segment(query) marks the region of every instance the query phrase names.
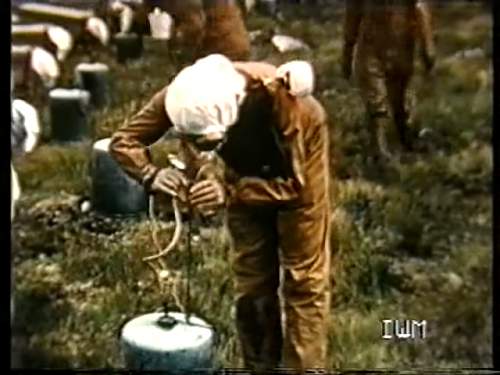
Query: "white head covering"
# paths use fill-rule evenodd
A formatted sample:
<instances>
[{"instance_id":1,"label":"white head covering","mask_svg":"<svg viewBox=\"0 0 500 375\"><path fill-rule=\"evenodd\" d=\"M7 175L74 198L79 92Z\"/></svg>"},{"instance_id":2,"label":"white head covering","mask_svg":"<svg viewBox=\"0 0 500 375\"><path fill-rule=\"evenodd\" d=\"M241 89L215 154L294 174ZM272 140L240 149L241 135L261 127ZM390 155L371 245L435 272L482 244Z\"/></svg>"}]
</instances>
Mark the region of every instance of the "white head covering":
<instances>
[{"instance_id":1,"label":"white head covering","mask_svg":"<svg viewBox=\"0 0 500 375\"><path fill-rule=\"evenodd\" d=\"M230 60L221 54L213 54L198 60L194 64L183 69L174 79L168 87L165 102L165 109L175 128L179 132L199 135L203 135L214 132L224 132L231 126L235 124L238 118L239 107L245 96L246 80L244 76L237 72Z\"/></svg>"},{"instance_id":2,"label":"white head covering","mask_svg":"<svg viewBox=\"0 0 500 375\"><path fill-rule=\"evenodd\" d=\"M60 69L56 59L51 53L40 47L35 47L32 52L31 59L31 66L33 70L40 76L43 82L46 86L50 88L54 86L56 82L60 75Z\"/></svg>"},{"instance_id":3,"label":"white head covering","mask_svg":"<svg viewBox=\"0 0 500 375\"><path fill-rule=\"evenodd\" d=\"M73 38L70 32L64 28L59 26L52 25L47 28L47 33L52 42L57 45L57 56L56 56L59 61L64 61L67 56L72 48L74 43Z\"/></svg>"},{"instance_id":4,"label":"white head covering","mask_svg":"<svg viewBox=\"0 0 500 375\"><path fill-rule=\"evenodd\" d=\"M21 99L14 99L12 104L13 114L13 119L19 121L17 113L22 116L23 121L20 126L24 126L26 132L26 136L23 141L22 148L23 152L28 153L33 151L38 142L41 130L38 112L34 107L27 102Z\"/></svg>"},{"instance_id":5,"label":"white head covering","mask_svg":"<svg viewBox=\"0 0 500 375\"><path fill-rule=\"evenodd\" d=\"M110 32L108 27L105 22L101 18L95 17L91 17L87 20L86 27L87 31L101 42L102 45L108 45L110 38Z\"/></svg>"},{"instance_id":6,"label":"white head covering","mask_svg":"<svg viewBox=\"0 0 500 375\"><path fill-rule=\"evenodd\" d=\"M289 84L289 91L293 96L300 97L306 96L312 94L314 87L314 73L312 65L306 61L298 60L294 60L279 66L276 73L277 78L282 78Z\"/></svg>"}]
</instances>

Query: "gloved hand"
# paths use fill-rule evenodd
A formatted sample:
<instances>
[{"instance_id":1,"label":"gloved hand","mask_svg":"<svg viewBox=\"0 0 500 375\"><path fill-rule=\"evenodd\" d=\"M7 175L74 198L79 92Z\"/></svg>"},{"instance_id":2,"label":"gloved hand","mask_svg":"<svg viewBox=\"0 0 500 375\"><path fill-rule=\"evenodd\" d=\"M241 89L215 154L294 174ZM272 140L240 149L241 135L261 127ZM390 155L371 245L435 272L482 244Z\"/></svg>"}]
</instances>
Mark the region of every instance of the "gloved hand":
<instances>
[{"instance_id":1,"label":"gloved hand","mask_svg":"<svg viewBox=\"0 0 500 375\"><path fill-rule=\"evenodd\" d=\"M306 96L312 94L314 87L314 73L313 68L309 62L297 60L296 61L292 61L279 66L276 72L276 78L282 79L291 95L298 97Z\"/></svg>"},{"instance_id":2,"label":"gloved hand","mask_svg":"<svg viewBox=\"0 0 500 375\"><path fill-rule=\"evenodd\" d=\"M207 180L203 180L194 184L189 191L189 203L202 214L206 216L214 214L216 210L222 207L226 200L226 193L223 185L218 181L214 179L209 179Z\"/></svg>"},{"instance_id":3,"label":"gloved hand","mask_svg":"<svg viewBox=\"0 0 500 375\"><path fill-rule=\"evenodd\" d=\"M186 199L185 194L183 194L183 190L189 185L187 179L182 172L174 168L167 167L160 170L156 175L152 182L150 187L153 192L159 192L168 194L179 199L184 202Z\"/></svg>"}]
</instances>

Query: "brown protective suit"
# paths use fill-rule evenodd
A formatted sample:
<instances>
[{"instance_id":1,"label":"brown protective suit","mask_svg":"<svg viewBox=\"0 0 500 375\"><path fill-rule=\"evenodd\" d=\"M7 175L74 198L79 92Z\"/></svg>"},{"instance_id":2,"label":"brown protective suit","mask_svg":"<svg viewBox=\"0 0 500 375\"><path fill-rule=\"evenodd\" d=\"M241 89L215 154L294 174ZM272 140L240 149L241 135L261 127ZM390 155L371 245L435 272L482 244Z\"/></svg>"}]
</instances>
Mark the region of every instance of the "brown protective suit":
<instances>
[{"instance_id":1,"label":"brown protective suit","mask_svg":"<svg viewBox=\"0 0 500 375\"><path fill-rule=\"evenodd\" d=\"M329 139L326 115L320 104L311 96L299 99L292 97L279 83L264 84L263 79L275 76L275 67L264 63L235 63L235 67L248 78L248 95L241 107L239 122L229 129L227 141L218 153L227 166L224 181L228 193L227 222L234 249L233 265L236 278L237 325L246 366L256 368L282 365L286 367L307 368L326 366L326 351L330 294L329 290L330 254ZM112 154L125 170L148 186L158 170L152 163L146 147L157 140L172 126L165 111L164 98L168 88L164 88L133 118L113 135L110 148ZM282 323L278 293L280 283L286 319ZM280 265L284 274L280 282Z\"/></svg>"},{"instance_id":2,"label":"brown protective suit","mask_svg":"<svg viewBox=\"0 0 500 375\"><path fill-rule=\"evenodd\" d=\"M171 47L180 49L185 55L188 63L207 55L215 53L220 53L235 61L247 61L250 57L250 41L240 8L234 0L197 0L158 0L154 1L148 0L140 5L128 4L135 12L132 32L140 34L150 34L148 15L156 6L169 13L174 20L174 34ZM112 24L115 31L119 28L117 17L112 15L107 11L107 19Z\"/></svg>"},{"instance_id":3,"label":"brown protective suit","mask_svg":"<svg viewBox=\"0 0 500 375\"><path fill-rule=\"evenodd\" d=\"M377 133L377 140L381 148L386 148L384 132L390 126L388 121L392 116L402 145L409 146L407 135L407 127L411 113L408 89L414 66L414 54L416 41L420 41L423 61L427 68L431 66L436 53L433 41L430 12L424 2L415 0L384 0L380 1L360 0L347 0L344 30L345 34L344 55L345 60L350 61L353 54L354 46L358 45L354 59L354 70L371 122Z\"/></svg>"},{"instance_id":4,"label":"brown protective suit","mask_svg":"<svg viewBox=\"0 0 500 375\"><path fill-rule=\"evenodd\" d=\"M250 57L250 41L248 33L242 17L242 12L234 0L211 0L209 1L205 0L204 7L206 18L203 37L198 58L215 53L219 53L224 55L234 61L247 61Z\"/></svg>"}]
</instances>

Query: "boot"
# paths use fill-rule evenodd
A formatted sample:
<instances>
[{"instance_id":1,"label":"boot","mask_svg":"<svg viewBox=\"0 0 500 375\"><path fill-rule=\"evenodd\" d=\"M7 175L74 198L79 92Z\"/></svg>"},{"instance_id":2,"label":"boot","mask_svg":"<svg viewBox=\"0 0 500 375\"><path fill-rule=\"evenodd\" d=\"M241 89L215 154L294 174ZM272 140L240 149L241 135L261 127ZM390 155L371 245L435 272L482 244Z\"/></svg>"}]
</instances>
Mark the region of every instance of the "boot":
<instances>
[{"instance_id":1,"label":"boot","mask_svg":"<svg viewBox=\"0 0 500 375\"><path fill-rule=\"evenodd\" d=\"M384 117L378 117L372 119L372 126L374 133L377 148L377 152L381 160L390 161L394 161L399 159L399 153L390 150L389 145L388 137L388 133L390 133L390 127L391 123L390 118Z\"/></svg>"},{"instance_id":2,"label":"boot","mask_svg":"<svg viewBox=\"0 0 500 375\"><path fill-rule=\"evenodd\" d=\"M257 373L275 368L279 363L281 359L282 339L281 318L279 301L277 295L259 297L247 296L240 298L237 302L237 327L242 348L245 366Z\"/></svg>"}]
</instances>

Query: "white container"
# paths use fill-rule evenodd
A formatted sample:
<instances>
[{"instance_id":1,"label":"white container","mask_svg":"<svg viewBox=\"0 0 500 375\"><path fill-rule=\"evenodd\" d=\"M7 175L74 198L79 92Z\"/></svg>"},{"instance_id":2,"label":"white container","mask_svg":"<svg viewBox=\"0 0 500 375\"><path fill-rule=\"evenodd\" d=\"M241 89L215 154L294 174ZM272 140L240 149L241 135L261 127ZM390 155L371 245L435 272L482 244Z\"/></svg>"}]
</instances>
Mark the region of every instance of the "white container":
<instances>
[{"instance_id":1,"label":"white container","mask_svg":"<svg viewBox=\"0 0 500 375\"><path fill-rule=\"evenodd\" d=\"M151 35L153 39L167 40L171 39L173 24L173 19L167 12L163 11L156 7L153 12L148 15L149 24L150 24Z\"/></svg>"},{"instance_id":2,"label":"white container","mask_svg":"<svg viewBox=\"0 0 500 375\"><path fill-rule=\"evenodd\" d=\"M127 368L134 370L152 370L165 371L171 374L179 373L188 374L193 374L200 370L214 369L215 336L213 328L201 319L191 315L186 322L186 314L173 312L168 313L158 312L140 316L126 323L121 332L121 346Z\"/></svg>"}]
</instances>

